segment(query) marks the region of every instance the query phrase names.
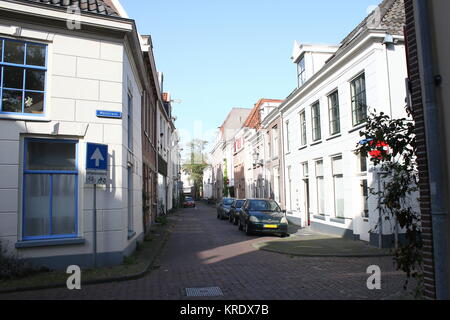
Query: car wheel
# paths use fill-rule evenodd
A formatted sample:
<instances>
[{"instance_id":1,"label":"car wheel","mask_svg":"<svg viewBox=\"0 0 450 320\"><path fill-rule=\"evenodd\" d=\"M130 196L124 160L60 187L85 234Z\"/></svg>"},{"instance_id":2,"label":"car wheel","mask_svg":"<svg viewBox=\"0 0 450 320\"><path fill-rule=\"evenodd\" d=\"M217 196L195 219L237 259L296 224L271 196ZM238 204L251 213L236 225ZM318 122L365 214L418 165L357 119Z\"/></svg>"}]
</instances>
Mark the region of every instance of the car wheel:
<instances>
[{"instance_id":1,"label":"car wheel","mask_svg":"<svg viewBox=\"0 0 450 320\"><path fill-rule=\"evenodd\" d=\"M232 223L233 219L232 215L230 215L228 220L229 220L230 223Z\"/></svg>"},{"instance_id":2,"label":"car wheel","mask_svg":"<svg viewBox=\"0 0 450 320\"><path fill-rule=\"evenodd\" d=\"M280 235L282 237L280 238L285 238L289 237L289 234L288 233L284 233Z\"/></svg>"},{"instance_id":3,"label":"car wheel","mask_svg":"<svg viewBox=\"0 0 450 320\"><path fill-rule=\"evenodd\" d=\"M245 224L245 232L248 237L249 235L250 237L251 233L248 222Z\"/></svg>"},{"instance_id":4,"label":"car wheel","mask_svg":"<svg viewBox=\"0 0 450 320\"><path fill-rule=\"evenodd\" d=\"M239 219L238 224L238 228L241 232L243 229L243 228L241 220Z\"/></svg>"},{"instance_id":5,"label":"car wheel","mask_svg":"<svg viewBox=\"0 0 450 320\"><path fill-rule=\"evenodd\" d=\"M238 225L238 219L236 218L234 218L233 224L236 225Z\"/></svg>"}]
</instances>

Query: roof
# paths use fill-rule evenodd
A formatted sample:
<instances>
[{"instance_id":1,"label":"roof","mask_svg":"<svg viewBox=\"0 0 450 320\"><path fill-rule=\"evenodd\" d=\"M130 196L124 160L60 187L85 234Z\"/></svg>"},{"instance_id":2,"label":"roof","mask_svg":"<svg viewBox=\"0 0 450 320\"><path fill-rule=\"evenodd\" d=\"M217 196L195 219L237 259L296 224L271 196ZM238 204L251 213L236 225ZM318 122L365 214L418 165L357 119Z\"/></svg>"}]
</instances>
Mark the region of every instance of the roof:
<instances>
[{"instance_id":1,"label":"roof","mask_svg":"<svg viewBox=\"0 0 450 320\"><path fill-rule=\"evenodd\" d=\"M119 15L108 0L23 0L47 5L52 6L67 8L74 6L80 8L81 12L86 12L108 16L118 17ZM107 2L110 4L108 6Z\"/></svg>"},{"instance_id":2,"label":"roof","mask_svg":"<svg viewBox=\"0 0 450 320\"><path fill-rule=\"evenodd\" d=\"M404 36L404 26L406 22L406 18L404 0L383 0L377 8L371 13L354 29L342 40L338 49L326 62L324 67L332 61L350 45L351 45L356 38L365 31L370 29L383 30L391 34L391 35ZM301 89L296 87L285 99L285 103ZM380 17L378 21L374 18L377 11L380 13Z\"/></svg>"},{"instance_id":3,"label":"roof","mask_svg":"<svg viewBox=\"0 0 450 320\"><path fill-rule=\"evenodd\" d=\"M353 42L355 38L366 30L373 29L384 30L390 34L404 36L404 27L406 20L404 0L383 0L378 7L378 8L371 13L354 29L343 39L338 50L336 52L328 61L332 60L337 55ZM378 12L381 14L378 20L376 14Z\"/></svg>"},{"instance_id":4,"label":"roof","mask_svg":"<svg viewBox=\"0 0 450 320\"><path fill-rule=\"evenodd\" d=\"M265 99L263 98L258 101L255 105L243 126L246 127L254 129L258 129L260 127L261 123L261 116L260 112L262 104L267 103L273 102L274 103L282 103L283 101L284 100L272 99Z\"/></svg>"}]
</instances>

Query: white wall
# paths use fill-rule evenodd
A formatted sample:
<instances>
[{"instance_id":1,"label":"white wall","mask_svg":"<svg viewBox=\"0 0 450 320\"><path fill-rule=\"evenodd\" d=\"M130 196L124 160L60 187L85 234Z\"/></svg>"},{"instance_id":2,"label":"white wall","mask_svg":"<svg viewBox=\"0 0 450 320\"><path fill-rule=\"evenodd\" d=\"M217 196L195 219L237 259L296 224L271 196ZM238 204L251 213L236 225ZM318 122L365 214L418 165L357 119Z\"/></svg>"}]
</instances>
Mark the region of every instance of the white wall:
<instances>
[{"instance_id":1,"label":"white wall","mask_svg":"<svg viewBox=\"0 0 450 320\"><path fill-rule=\"evenodd\" d=\"M291 136L291 152L285 155L285 169L286 175L285 182L287 210L292 212L292 216L297 221L301 220L304 227L306 219L306 213L304 209L305 193L303 181L302 163L308 162L309 166L310 196L310 210L313 214L317 214L315 170L315 160L323 158L324 164L325 194L325 207L326 221L312 218L312 221L343 229L351 229L364 240L369 240L368 232L377 222L377 217L375 213L376 199L370 201L371 218L369 223L365 222L361 216L362 209L359 196L361 176L358 175L358 159L354 152L360 139L359 130L353 131L351 104L350 81L361 72L365 73L368 106L384 112L389 112L388 86L386 84L386 58L384 46L380 43L375 43L367 47L333 70L305 92L297 102L283 111L283 127L289 121ZM404 110L406 67L403 45L397 45L394 52L390 52L391 96L395 117L406 116ZM344 167L345 223L336 223L329 220L335 217L333 180L332 176L331 157L339 154L343 155ZM327 96L337 88L339 93L341 134L330 141L328 106ZM321 143L312 146L311 105L320 100L322 138ZM302 149L300 143L300 127L300 118L299 114L304 108L306 111L308 147ZM290 207L287 171L288 166L292 171L292 207ZM369 186L377 186L373 176L370 172L367 177ZM286 135L284 141L286 151Z\"/></svg>"},{"instance_id":2,"label":"white wall","mask_svg":"<svg viewBox=\"0 0 450 320\"><path fill-rule=\"evenodd\" d=\"M61 33L49 37L48 32L40 32L35 29L32 33L37 39L26 39L31 41L40 42L44 39L54 39L48 44L47 107L46 122L0 120L0 146L3 151L0 157L0 171L2 178L0 190L0 241L8 241L11 248L21 239L21 220L23 137L66 138L79 140L79 187L78 194L79 222L79 236L86 239L87 243L81 246L20 249L20 253L24 258L88 254L92 252L93 204L93 188L84 184L86 142L107 144L109 148L109 178L106 187L99 188L97 195L98 252L122 252L129 244L127 237L127 128L126 77L130 78L132 85L134 108L133 112L134 160L135 165L134 184L134 228L138 236L142 232L141 149L140 90L122 43L104 38L83 38ZM123 119L104 119L96 117L96 110L106 110L123 112ZM58 136L52 135L55 130L55 125L59 126Z\"/></svg>"}]
</instances>

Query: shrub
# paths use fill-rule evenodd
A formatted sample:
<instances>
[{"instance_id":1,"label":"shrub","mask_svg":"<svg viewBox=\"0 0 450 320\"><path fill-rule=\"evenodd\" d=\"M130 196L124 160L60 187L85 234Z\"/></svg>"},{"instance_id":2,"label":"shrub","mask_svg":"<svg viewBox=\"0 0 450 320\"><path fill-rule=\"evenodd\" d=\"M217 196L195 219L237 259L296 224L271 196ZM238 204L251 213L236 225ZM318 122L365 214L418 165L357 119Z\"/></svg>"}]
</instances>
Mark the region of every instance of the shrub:
<instances>
[{"instance_id":1,"label":"shrub","mask_svg":"<svg viewBox=\"0 0 450 320\"><path fill-rule=\"evenodd\" d=\"M167 217L163 216L159 216L161 217L157 217L155 221L157 222L155 223L159 223L164 226L165 225L168 223Z\"/></svg>"},{"instance_id":2,"label":"shrub","mask_svg":"<svg viewBox=\"0 0 450 320\"><path fill-rule=\"evenodd\" d=\"M8 253L6 249L2 247L2 243L0 241L0 280L10 280L22 278L38 273L50 271L46 268L36 268L32 266L28 263L22 260L16 255Z\"/></svg>"}]
</instances>

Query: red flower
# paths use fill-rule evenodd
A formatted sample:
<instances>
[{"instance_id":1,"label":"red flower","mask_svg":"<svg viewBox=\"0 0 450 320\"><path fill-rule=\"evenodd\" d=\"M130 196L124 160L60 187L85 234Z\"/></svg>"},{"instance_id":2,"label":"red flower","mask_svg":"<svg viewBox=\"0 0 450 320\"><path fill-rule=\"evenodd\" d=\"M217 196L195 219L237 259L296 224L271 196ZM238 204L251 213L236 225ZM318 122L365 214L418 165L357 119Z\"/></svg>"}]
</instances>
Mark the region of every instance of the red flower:
<instances>
[{"instance_id":1,"label":"red flower","mask_svg":"<svg viewBox=\"0 0 450 320\"><path fill-rule=\"evenodd\" d=\"M369 155L373 158L381 160L385 155L389 154L389 145L386 143L381 141L377 142L375 141L371 141L370 144L372 147L377 148L374 150L369 152ZM382 147L382 151L378 149Z\"/></svg>"}]
</instances>

